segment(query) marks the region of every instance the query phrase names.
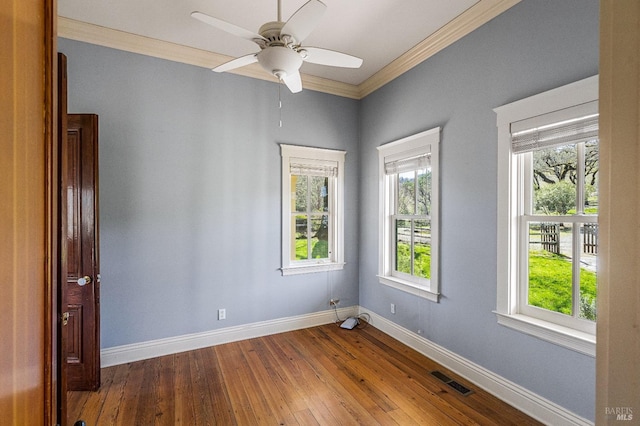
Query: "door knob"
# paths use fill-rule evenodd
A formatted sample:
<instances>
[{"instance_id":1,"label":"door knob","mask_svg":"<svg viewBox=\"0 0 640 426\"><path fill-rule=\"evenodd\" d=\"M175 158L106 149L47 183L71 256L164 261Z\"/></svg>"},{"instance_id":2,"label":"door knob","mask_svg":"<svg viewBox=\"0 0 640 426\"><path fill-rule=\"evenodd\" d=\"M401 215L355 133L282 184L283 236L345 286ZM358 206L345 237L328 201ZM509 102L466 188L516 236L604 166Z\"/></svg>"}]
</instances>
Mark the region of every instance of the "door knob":
<instances>
[{"instance_id":1,"label":"door knob","mask_svg":"<svg viewBox=\"0 0 640 426\"><path fill-rule=\"evenodd\" d=\"M83 286L92 282L92 280L90 276L85 276L80 278L76 281L79 286Z\"/></svg>"}]
</instances>

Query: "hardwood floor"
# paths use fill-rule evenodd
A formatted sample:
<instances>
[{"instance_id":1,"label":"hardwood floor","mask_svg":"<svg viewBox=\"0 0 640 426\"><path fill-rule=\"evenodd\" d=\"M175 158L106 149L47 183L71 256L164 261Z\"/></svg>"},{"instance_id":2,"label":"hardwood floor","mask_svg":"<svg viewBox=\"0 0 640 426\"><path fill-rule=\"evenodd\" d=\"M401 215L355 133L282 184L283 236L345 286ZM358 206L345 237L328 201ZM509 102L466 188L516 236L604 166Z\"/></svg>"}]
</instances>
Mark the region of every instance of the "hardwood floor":
<instances>
[{"instance_id":1,"label":"hardwood floor","mask_svg":"<svg viewBox=\"0 0 640 426\"><path fill-rule=\"evenodd\" d=\"M69 425L81 418L88 425L286 425L410 425L415 424L438 425L535 425L539 423L371 326L347 331L332 324L206 348L102 369L102 386L98 392L68 392ZM436 369L474 391L470 396L463 396L430 373Z\"/></svg>"}]
</instances>

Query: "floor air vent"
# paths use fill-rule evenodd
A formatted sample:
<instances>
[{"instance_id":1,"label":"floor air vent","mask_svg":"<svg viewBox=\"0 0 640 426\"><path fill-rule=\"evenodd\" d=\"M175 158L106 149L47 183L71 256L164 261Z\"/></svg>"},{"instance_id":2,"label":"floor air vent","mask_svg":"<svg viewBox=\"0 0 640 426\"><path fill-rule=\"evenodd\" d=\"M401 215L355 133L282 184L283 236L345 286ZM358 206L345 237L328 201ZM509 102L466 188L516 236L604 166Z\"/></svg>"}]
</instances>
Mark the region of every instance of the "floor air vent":
<instances>
[{"instance_id":1,"label":"floor air vent","mask_svg":"<svg viewBox=\"0 0 640 426\"><path fill-rule=\"evenodd\" d=\"M473 390L469 389L463 385L453 380L441 372L439 371L434 371L430 373L438 379L454 389L464 396L467 396L473 393Z\"/></svg>"}]
</instances>

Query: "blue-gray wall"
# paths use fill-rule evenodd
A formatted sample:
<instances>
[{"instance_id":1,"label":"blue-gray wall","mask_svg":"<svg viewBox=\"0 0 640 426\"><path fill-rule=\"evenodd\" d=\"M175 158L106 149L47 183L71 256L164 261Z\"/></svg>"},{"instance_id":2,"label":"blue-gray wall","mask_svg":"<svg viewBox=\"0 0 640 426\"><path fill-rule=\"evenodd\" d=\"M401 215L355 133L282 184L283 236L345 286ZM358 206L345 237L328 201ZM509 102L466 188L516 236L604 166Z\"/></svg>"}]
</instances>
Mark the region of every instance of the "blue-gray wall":
<instances>
[{"instance_id":1,"label":"blue-gray wall","mask_svg":"<svg viewBox=\"0 0 640 426\"><path fill-rule=\"evenodd\" d=\"M68 56L69 111L98 113L100 130L100 222L102 287L101 310L101 344L104 348L326 310L330 297L340 297L342 306L358 305L358 250L357 246L358 102L307 90L294 96L282 88L282 129L279 125L278 84L226 74L218 75L206 69L62 39L58 49ZM278 142L346 150L345 175L345 270L283 277L278 269L281 265L281 158ZM217 308L226 308L227 320L217 321Z\"/></svg>"},{"instance_id":2,"label":"blue-gray wall","mask_svg":"<svg viewBox=\"0 0 640 426\"><path fill-rule=\"evenodd\" d=\"M598 73L598 0L525 0L513 8L364 99L361 103L360 182L361 227L360 232L360 304L415 332L421 331L426 338L589 419L594 419L595 391L595 359L591 358L498 325L493 311L496 306L496 267L497 137L495 107L594 75ZM437 126L442 126L441 153L441 302L436 304L379 284L376 277L378 257L378 225L377 146ZM396 304L397 314L390 314L390 302Z\"/></svg>"},{"instance_id":3,"label":"blue-gray wall","mask_svg":"<svg viewBox=\"0 0 640 426\"><path fill-rule=\"evenodd\" d=\"M306 90L294 96L283 90L283 128L278 128L278 88L275 84L67 40L59 40L60 50L69 57L69 111L100 114L100 199L102 282L102 348L325 310L329 297L340 297L342 306L362 305L460 355L587 418L594 419L595 359L497 325L494 311L496 303L496 126L493 108L598 73L598 0L526 0L359 102ZM378 210L377 146L437 126L442 126L441 167L441 301L438 305L382 285L377 282ZM280 273L280 142L346 150L345 247L347 265L344 271L283 277ZM217 308L227 308L227 321L217 321ZM389 304L396 303L397 314L390 314Z\"/></svg>"}]
</instances>

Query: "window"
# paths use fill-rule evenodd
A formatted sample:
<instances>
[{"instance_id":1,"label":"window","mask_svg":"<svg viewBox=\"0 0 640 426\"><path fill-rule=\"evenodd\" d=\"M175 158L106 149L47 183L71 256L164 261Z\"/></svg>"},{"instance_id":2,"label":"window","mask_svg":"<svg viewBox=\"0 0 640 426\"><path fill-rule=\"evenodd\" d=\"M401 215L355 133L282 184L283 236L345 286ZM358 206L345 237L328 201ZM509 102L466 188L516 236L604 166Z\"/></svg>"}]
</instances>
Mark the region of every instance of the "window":
<instances>
[{"instance_id":1,"label":"window","mask_svg":"<svg viewBox=\"0 0 640 426\"><path fill-rule=\"evenodd\" d=\"M597 76L497 108L499 140L498 173L498 292L497 311L499 323L590 355L595 355L596 283L596 258L598 246L598 89Z\"/></svg>"},{"instance_id":2,"label":"window","mask_svg":"<svg viewBox=\"0 0 640 426\"><path fill-rule=\"evenodd\" d=\"M304 147L281 144L282 166L283 231L282 244L282 274L287 275L340 269L344 266L343 247L343 188L345 151Z\"/></svg>"},{"instance_id":3,"label":"window","mask_svg":"<svg viewBox=\"0 0 640 426\"><path fill-rule=\"evenodd\" d=\"M438 192L439 156L438 151L440 128L436 128L379 147L380 200L379 279L381 283L437 302L439 297L438 274Z\"/></svg>"}]
</instances>

